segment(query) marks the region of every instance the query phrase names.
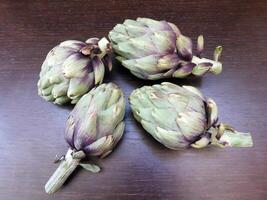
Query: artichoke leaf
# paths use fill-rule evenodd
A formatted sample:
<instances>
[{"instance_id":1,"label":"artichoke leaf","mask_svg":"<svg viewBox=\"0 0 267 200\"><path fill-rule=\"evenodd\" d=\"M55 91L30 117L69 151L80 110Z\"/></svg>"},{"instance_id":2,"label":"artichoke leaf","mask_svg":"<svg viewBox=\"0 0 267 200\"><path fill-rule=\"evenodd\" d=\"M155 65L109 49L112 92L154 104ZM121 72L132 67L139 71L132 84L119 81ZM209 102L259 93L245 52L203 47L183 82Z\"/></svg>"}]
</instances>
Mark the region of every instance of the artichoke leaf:
<instances>
[{"instance_id":1,"label":"artichoke leaf","mask_svg":"<svg viewBox=\"0 0 267 200\"><path fill-rule=\"evenodd\" d=\"M95 164L83 163L78 164L84 169L93 173L98 173L102 170L101 169L98 165Z\"/></svg>"}]
</instances>

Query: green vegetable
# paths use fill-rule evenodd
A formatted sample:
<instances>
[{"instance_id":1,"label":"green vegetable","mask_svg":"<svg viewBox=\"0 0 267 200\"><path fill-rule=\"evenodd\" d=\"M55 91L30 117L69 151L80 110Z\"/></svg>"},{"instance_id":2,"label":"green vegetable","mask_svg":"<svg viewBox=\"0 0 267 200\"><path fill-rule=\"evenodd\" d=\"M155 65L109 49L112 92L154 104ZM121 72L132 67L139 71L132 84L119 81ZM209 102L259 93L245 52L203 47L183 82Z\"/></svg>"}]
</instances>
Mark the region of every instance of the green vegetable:
<instances>
[{"instance_id":1,"label":"green vegetable","mask_svg":"<svg viewBox=\"0 0 267 200\"><path fill-rule=\"evenodd\" d=\"M121 138L123 134L125 125L123 120L125 112L125 99L122 90L116 85L112 83L103 84L93 89L82 97L78 102L69 116L67 122L65 134L65 138L69 146L69 149L64 158L61 162L58 168L48 181L45 187L46 192L50 194L56 192L61 187L68 177L75 169L79 165L80 165L87 170L96 173L101 170L98 166L91 164L81 163L81 160L87 156L97 156L104 157L111 153L113 149Z\"/></svg>"},{"instance_id":2,"label":"green vegetable","mask_svg":"<svg viewBox=\"0 0 267 200\"><path fill-rule=\"evenodd\" d=\"M186 86L181 87L174 84L165 82L159 85L148 86L144 86L133 91L129 98L131 107L136 120L141 123L144 129L149 133L158 141L170 149L177 149L190 147L199 148L203 148L210 144L222 147L232 146L235 147L251 147L253 144L251 136L249 133L244 133L238 132L228 125L222 123L218 123L218 109L216 103L210 98L206 99L197 88Z\"/></svg>"},{"instance_id":3,"label":"green vegetable","mask_svg":"<svg viewBox=\"0 0 267 200\"><path fill-rule=\"evenodd\" d=\"M183 35L180 31L174 24L164 21L158 21L146 18L137 18L137 21L128 19L122 24L117 24L109 34L113 49L118 54L117 59L121 62L123 66L130 70L132 74L142 79L147 79L152 80L172 77L179 78L183 78L192 74L196 76L201 76L209 72L216 74L222 73L222 63L218 61L218 60L222 51L222 46L217 47L214 54L214 60L200 57L204 47L204 39L202 35L198 37L197 53L195 57L193 54L193 45L191 39Z\"/></svg>"},{"instance_id":4,"label":"green vegetable","mask_svg":"<svg viewBox=\"0 0 267 200\"><path fill-rule=\"evenodd\" d=\"M105 72L105 66L108 66L110 71L112 68L111 56L110 54L111 48L107 39L103 37L100 41L98 38L91 38L84 42L73 40L68 40L61 43L52 49L48 54L42 66L38 83L38 94L46 100L54 102L56 104L63 104L71 101L74 104L87 92L96 85L101 84L103 80Z\"/></svg>"}]
</instances>

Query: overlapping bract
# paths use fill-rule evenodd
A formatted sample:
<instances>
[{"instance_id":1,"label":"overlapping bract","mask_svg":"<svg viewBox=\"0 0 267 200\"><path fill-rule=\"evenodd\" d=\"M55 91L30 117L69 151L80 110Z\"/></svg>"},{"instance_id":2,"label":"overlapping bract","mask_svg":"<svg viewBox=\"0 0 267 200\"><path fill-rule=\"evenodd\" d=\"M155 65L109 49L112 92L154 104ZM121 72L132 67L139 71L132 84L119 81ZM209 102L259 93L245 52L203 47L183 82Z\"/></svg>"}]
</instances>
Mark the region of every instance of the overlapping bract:
<instances>
[{"instance_id":1,"label":"overlapping bract","mask_svg":"<svg viewBox=\"0 0 267 200\"><path fill-rule=\"evenodd\" d=\"M135 119L141 123L144 129L148 132L157 140L168 148L175 149L185 148L191 146L195 148L201 148L206 146L211 143L215 145L223 147L226 146L247 147L252 146L252 140L249 133L239 133L229 126L221 123L217 125L218 117L218 110L215 102L209 98L208 99L204 98L200 91L193 87L189 86L185 86L181 87L174 84L165 82L159 85L148 86L144 86L133 91L129 98L131 106Z\"/></svg>"},{"instance_id":2,"label":"overlapping bract","mask_svg":"<svg viewBox=\"0 0 267 200\"><path fill-rule=\"evenodd\" d=\"M87 94L82 97L78 102L69 116L65 133L65 138L70 147L76 151L83 151L86 155L100 156L104 157L111 152L113 148L117 143L123 135L124 127L125 126L123 120L125 112L125 99L122 90L116 85L112 83L103 84L93 89Z\"/></svg>"},{"instance_id":3,"label":"overlapping bract","mask_svg":"<svg viewBox=\"0 0 267 200\"><path fill-rule=\"evenodd\" d=\"M111 50L110 44L106 38L99 39L97 38L91 38L84 42L73 40L68 40L61 43L52 49L48 54L42 66L38 83L38 94L48 101L52 101L56 104L63 104L71 101L74 105L80 98L83 95L96 85L101 84L105 73L105 66L108 66L109 70L112 70L111 54L110 56Z\"/></svg>"},{"instance_id":4,"label":"overlapping bract","mask_svg":"<svg viewBox=\"0 0 267 200\"><path fill-rule=\"evenodd\" d=\"M182 78L192 74L197 76L201 76L208 72L219 74L222 70L222 64L218 61L223 47L217 47L214 54L214 60L203 58L200 57L204 47L204 41L203 36L198 36L197 56L193 56L192 43L191 39L183 35L180 31L174 24L164 21L158 21L146 18L137 18L137 20L125 20L123 24L117 24L109 34L113 49L118 55L117 59L136 76L143 79L148 79L152 80L171 77Z\"/></svg>"}]
</instances>

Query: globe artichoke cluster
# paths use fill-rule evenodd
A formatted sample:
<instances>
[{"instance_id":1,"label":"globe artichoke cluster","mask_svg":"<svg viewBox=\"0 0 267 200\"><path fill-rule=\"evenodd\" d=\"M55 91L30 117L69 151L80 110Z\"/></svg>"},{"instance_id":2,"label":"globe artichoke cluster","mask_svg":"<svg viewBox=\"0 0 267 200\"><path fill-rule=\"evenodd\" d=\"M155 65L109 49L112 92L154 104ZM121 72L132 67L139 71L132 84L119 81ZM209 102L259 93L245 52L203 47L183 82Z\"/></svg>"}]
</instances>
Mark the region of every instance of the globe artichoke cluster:
<instances>
[{"instance_id":1,"label":"globe artichoke cluster","mask_svg":"<svg viewBox=\"0 0 267 200\"><path fill-rule=\"evenodd\" d=\"M112 56L114 52L118 59L124 67L128 68L132 74L142 79L154 80L172 77L183 78L192 75L201 76L209 72L219 74L222 70L222 63L218 61L222 51L221 45L215 49L213 60L201 57L204 47L204 36L198 36L196 53L194 56L192 40L181 33L179 29L172 23L145 18L137 18L137 20L125 20L123 24L117 24L109 34L110 43L105 37L101 39L91 38L83 42L75 40L69 40L62 42L50 51L42 65L38 84L38 94L46 100L61 105L68 103L76 104L68 117L65 132L65 139L69 147L67 153L58 160L61 163L45 185L45 191L50 194L58 191L67 179L78 166L95 173L100 172L100 167L91 163L84 162L84 158L88 156L98 156L103 158L110 154L123 136L125 125L124 119L126 102L122 89L114 83L103 83L106 70L112 71ZM227 124L218 123L218 109L214 100L205 97L197 88L190 86L180 86L166 82L150 86L145 86L135 89L129 97L129 101L134 117L151 136L168 148L176 150L190 147L201 148L211 145L222 147L232 146L237 147L249 147L253 145L251 134L237 131Z\"/></svg>"}]
</instances>

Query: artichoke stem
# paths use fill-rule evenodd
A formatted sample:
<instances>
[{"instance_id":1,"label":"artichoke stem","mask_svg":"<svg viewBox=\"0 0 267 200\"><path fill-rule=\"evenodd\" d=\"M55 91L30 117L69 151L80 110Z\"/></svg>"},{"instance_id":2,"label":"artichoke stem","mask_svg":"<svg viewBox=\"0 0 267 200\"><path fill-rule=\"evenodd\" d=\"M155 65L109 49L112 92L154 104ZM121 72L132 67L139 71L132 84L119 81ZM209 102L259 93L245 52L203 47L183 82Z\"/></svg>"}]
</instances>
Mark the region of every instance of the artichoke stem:
<instances>
[{"instance_id":1,"label":"artichoke stem","mask_svg":"<svg viewBox=\"0 0 267 200\"><path fill-rule=\"evenodd\" d=\"M79 164L81 159L85 157L85 155L82 151L83 154L78 156L79 157L74 156L74 150L70 149L69 149L66 154L65 156L65 160L61 161L60 165L59 166L52 176L50 178L47 183L46 182L45 189L46 193L51 194L59 190L64 183L67 179L69 177Z\"/></svg>"},{"instance_id":2,"label":"artichoke stem","mask_svg":"<svg viewBox=\"0 0 267 200\"><path fill-rule=\"evenodd\" d=\"M250 133L241 132L234 130L231 126L221 123L218 127L218 132L219 140L216 142L220 145L219 146L223 145L221 146L228 147L226 146L235 147L252 147L253 145L253 141ZM215 144L217 143L215 142L214 142Z\"/></svg>"},{"instance_id":3,"label":"artichoke stem","mask_svg":"<svg viewBox=\"0 0 267 200\"><path fill-rule=\"evenodd\" d=\"M216 75L221 73L222 69L222 63L218 61L215 61L210 59L204 58L200 58L196 56L193 56L193 57L191 62L197 65L198 65L202 63L211 63L212 65L210 69L208 70L212 73Z\"/></svg>"}]
</instances>

